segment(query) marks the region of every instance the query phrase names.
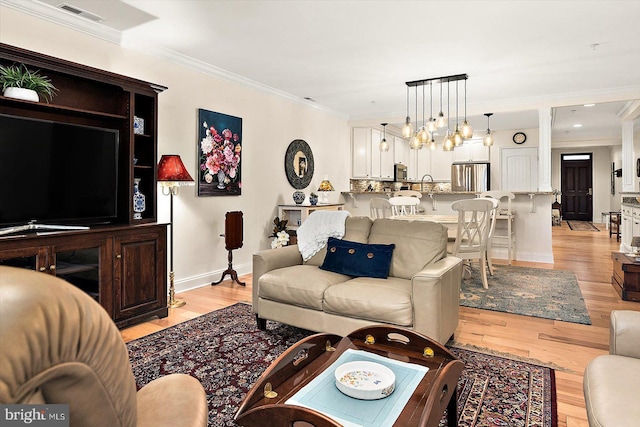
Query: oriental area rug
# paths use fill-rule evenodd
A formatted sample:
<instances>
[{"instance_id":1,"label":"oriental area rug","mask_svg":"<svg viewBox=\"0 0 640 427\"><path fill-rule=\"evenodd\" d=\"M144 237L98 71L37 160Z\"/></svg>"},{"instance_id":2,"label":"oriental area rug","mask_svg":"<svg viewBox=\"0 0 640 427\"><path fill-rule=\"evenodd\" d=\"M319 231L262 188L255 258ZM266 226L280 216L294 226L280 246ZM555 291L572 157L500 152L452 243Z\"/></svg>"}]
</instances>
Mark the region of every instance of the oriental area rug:
<instances>
[{"instance_id":1,"label":"oriental area rug","mask_svg":"<svg viewBox=\"0 0 640 427\"><path fill-rule=\"evenodd\" d=\"M587 221L567 221L567 224L570 229L574 231L593 231L597 232L601 231L591 222Z\"/></svg>"},{"instance_id":2,"label":"oriental area rug","mask_svg":"<svg viewBox=\"0 0 640 427\"><path fill-rule=\"evenodd\" d=\"M297 341L311 334L309 331L268 321L266 331L259 331L250 305L239 303L127 343L134 374L138 388L159 377L172 373L185 373L198 379L204 385L209 405L209 426L236 426L233 417L246 394L259 377L278 356ZM555 387L555 371L550 368L458 348L449 349L466 364L458 385L458 403L459 427L515 426L520 427L557 427L557 417ZM440 425L447 426L444 418Z\"/></svg>"},{"instance_id":3,"label":"oriental area rug","mask_svg":"<svg viewBox=\"0 0 640 427\"><path fill-rule=\"evenodd\" d=\"M494 265L494 275L487 274L488 289L483 288L479 270L476 265L471 270L471 276L463 279L461 287L460 302L461 306L497 311L575 323L591 325L591 321L575 275L572 271L544 269L503 265Z\"/></svg>"}]
</instances>

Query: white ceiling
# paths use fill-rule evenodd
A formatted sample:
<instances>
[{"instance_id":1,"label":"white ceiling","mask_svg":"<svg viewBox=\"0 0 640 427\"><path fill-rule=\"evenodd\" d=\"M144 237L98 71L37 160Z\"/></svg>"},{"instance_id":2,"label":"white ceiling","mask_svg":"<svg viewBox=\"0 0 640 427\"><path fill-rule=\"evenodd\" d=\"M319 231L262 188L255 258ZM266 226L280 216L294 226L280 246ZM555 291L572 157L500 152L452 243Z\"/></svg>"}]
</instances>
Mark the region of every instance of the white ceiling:
<instances>
[{"instance_id":1,"label":"white ceiling","mask_svg":"<svg viewBox=\"0 0 640 427\"><path fill-rule=\"evenodd\" d=\"M640 107L629 108L629 101L640 100L640 1L542 1L354 1L121 0L69 0L64 3L105 18L100 24L55 8L64 0L0 0L2 4L114 40L130 48L143 48L197 68L342 114L354 123L401 123L406 115L406 81L465 73L469 76L467 83L467 108L470 122L478 132L486 129L485 112L493 112L491 130L537 128L539 108L554 108L552 141L574 141L578 145L621 143L621 114L637 119ZM582 107L586 103L597 103L595 107ZM572 127L579 121L583 128ZM439 102L436 92L433 104Z\"/></svg>"}]
</instances>

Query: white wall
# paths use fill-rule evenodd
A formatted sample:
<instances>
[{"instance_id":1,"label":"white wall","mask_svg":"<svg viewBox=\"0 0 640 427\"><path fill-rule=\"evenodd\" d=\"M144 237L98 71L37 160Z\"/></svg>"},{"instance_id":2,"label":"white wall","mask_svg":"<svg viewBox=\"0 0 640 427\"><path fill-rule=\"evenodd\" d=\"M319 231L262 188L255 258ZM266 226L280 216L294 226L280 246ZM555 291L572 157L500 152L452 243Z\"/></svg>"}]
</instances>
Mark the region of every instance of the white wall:
<instances>
[{"instance_id":1,"label":"white wall","mask_svg":"<svg viewBox=\"0 0 640 427\"><path fill-rule=\"evenodd\" d=\"M539 131L536 127L535 129L522 129L498 131L494 133L494 144L491 148L490 156L491 168L491 190L501 190L501 150L505 148L525 148L538 147ZM519 145L514 143L512 138L514 133L519 131L524 132L527 136L526 143Z\"/></svg>"},{"instance_id":2,"label":"white wall","mask_svg":"<svg viewBox=\"0 0 640 427\"><path fill-rule=\"evenodd\" d=\"M292 203L293 189L288 182L284 170L284 157L287 146L293 139L304 139L310 146L314 155L315 171L311 186L304 190L307 194L318 186L323 176L328 174L336 190L349 190L350 154L349 128L345 117L323 111L262 91L246 87L119 46L110 42L0 6L0 42L166 86L168 90L159 95L159 154L180 154L191 175L197 177L197 109L202 108L243 118L242 195L231 197L197 197L196 187L185 187L174 201L175 244L174 251L175 284L178 291L206 284L218 279L227 266L227 252L220 234L224 232L225 212L239 210L244 212L244 247L234 252L234 268L241 274L251 272L251 259L254 252L269 247L272 222L277 213L277 204ZM159 222L169 222L169 199L158 195Z\"/></svg>"},{"instance_id":3,"label":"white wall","mask_svg":"<svg viewBox=\"0 0 640 427\"><path fill-rule=\"evenodd\" d=\"M610 185L611 175L611 164L612 160L610 147L606 146L600 146L596 147L570 148L562 148L552 149L552 186L557 189L561 189L561 155L572 153L592 153L593 169L592 181L593 183L593 222L601 222L601 212L608 212L612 210ZM616 179L616 187L621 186L621 179Z\"/></svg>"}]
</instances>

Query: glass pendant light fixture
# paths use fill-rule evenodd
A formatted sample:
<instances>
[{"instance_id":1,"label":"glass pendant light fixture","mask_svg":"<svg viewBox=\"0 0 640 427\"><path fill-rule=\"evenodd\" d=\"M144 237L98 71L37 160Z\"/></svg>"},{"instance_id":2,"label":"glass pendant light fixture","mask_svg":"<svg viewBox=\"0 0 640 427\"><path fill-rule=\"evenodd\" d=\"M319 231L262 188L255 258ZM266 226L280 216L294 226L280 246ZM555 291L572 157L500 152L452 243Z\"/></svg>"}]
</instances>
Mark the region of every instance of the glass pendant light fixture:
<instances>
[{"instance_id":1,"label":"glass pendant light fixture","mask_svg":"<svg viewBox=\"0 0 640 427\"><path fill-rule=\"evenodd\" d=\"M442 108L443 103L442 92L442 80L440 80L440 111L437 118L436 123L437 128L443 128L447 126L447 120L444 116ZM447 83L448 85L448 80Z\"/></svg>"},{"instance_id":2,"label":"glass pendant light fixture","mask_svg":"<svg viewBox=\"0 0 640 427\"><path fill-rule=\"evenodd\" d=\"M435 150L436 146L436 143L432 133L431 138L431 139L428 145L431 151Z\"/></svg>"},{"instance_id":3,"label":"glass pendant light fixture","mask_svg":"<svg viewBox=\"0 0 640 427\"><path fill-rule=\"evenodd\" d=\"M472 137L473 130L467 120L466 87L467 74L452 75L406 82L407 88L407 114L406 121L402 129L403 137L409 139L410 149L419 149L425 146L433 147L436 131L440 128L445 130L441 133L448 142L444 149L450 150ZM465 80L464 113L464 124L460 125L459 104L459 80ZM440 86L440 111L434 119L433 111L433 84L437 81ZM415 87L415 121L412 125L409 113L411 106L410 87ZM451 118L451 82L456 82L455 107L455 123ZM422 86L422 122L421 127L418 120L418 106L419 98L417 86ZM447 115L443 113L444 105L443 84L447 84L446 105ZM429 113L427 121L426 96L426 84L429 85Z\"/></svg>"},{"instance_id":4,"label":"glass pendant light fixture","mask_svg":"<svg viewBox=\"0 0 640 427\"><path fill-rule=\"evenodd\" d=\"M483 144L485 146L492 146L494 142L494 139L492 133L490 129L490 117L494 114L492 113L484 113L484 114L487 118L487 132L485 136L484 135Z\"/></svg>"},{"instance_id":5,"label":"glass pendant light fixture","mask_svg":"<svg viewBox=\"0 0 640 427\"><path fill-rule=\"evenodd\" d=\"M423 115L422 120L422 126L419 132L418 133L418 137L420 141L421 144L424 145L428 143L430 139L427 129L425 121L425 103L424 88L424 84L422 87L422 101L423 99L422 108Z\"/></svg>"},{"instance_id":6,"label":"glass pendant light fixture","mask_svg":"<svg viewBox=\"0 0 640 427\"><path fill-rule=\"evenodd\" d=\"M473 135L473 130L471 126L467 120L467 99L466 95L467 95L466 81L465 79L464 86L465 90L464 103L464 121L461 128L462 137L466 140L470 139Z\"/></svg>"},{"instance_id":7,"label":"glass pendant light fixture","mask_svg":"<svg viewBox=\"0 0 640 427\"><path fill-rule=\"evenodd\" d=\"M444 139L443 140L443 151L453 151L454 147L454 145L450 129L449 128L449 123L447 123L447 127ZM450 100L449 93L449 82L447 82L447 116L449 116L450 111L449 107L450 105L449 98Z\"/></svg>"},{"instance_id":8,"label":"glass pendant light fixture","mask_svg":"<svg viewBox=\"0 0 640 427\"><path fill-rule=\"evenodd\" d=\"M410 143L410 148L414 150L418 150L422 148L422 142L421 142L418 129L416 129L416 132L412 135ZM416 95L416 119L417 121L418 113L418 108L417 101L418 103L417 90L417 86L415 87Z\"/></svg>"},{"instance_id":9,"label":"glass pendant light fixture","mask_svg":"<svg viewBox=\"0 0 640 427\"><path fill-rule=\"evenodd\" d=\"M383 127L383 137L379 144L379 150L382 152L388 152L390 148L389 144L386 139L386 127L388 123L380 123Z\"/></svg>"},{"instance_id":10,"label":"glass pendant light fixture","mask_svg":"<svg viewBox=\"0 0 640 427\"><path fill-rule=\"evenodd\" d=\"M402 133L403 137L408 138L410 138L413 134L413 127L411 123L411 119L409 115L409 86L407 86L407 114L406 118L405 123L402 128Z\"/></svg>"},{"instance_id":11,"label":"glass pendant light fixture","mask_svg":"<svg viewBox=\"0 0 640 427\"><path fill-rule=\"evenodd\" d=\"M456 122L454 132L452 136L453 142L456 147L461 145L464 139L460 130L459 126L458 103L458 81L456 81Z\"/></svg>"},{"instance_id":12,"label":"glass pendant light fixture","mask_svg":"<svg viewBox=\"0 0 640 427\"><path fill-rule=\"evenodd\" d=\"M427 123L427 129L432 135L437 129L436 120L433 116L433 90L432 85L433 87L433 82L429 82L430 90L430 112L429 119Z\"/></svg>"}]
</instances>

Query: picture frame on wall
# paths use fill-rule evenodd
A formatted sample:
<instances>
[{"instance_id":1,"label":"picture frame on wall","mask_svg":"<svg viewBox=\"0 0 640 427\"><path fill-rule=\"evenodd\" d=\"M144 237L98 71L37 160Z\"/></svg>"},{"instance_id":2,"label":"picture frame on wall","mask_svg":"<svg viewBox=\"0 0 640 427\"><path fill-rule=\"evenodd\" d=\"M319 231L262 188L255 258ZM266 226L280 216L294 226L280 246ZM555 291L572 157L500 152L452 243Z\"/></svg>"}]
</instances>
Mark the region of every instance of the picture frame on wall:
<instances>
[{"instance_id":1,"label":"picture frame on wall","mask_svg":"<svg viewBox=\"0 0 640 427\"><path fill-rule=\"evenodd\" d=\"M197 143L198 159L198 196L227 196L240 195L242 187L241 173L242 143L242 118L198 108L198 139Z\"/></svg>"}]
</instances>

